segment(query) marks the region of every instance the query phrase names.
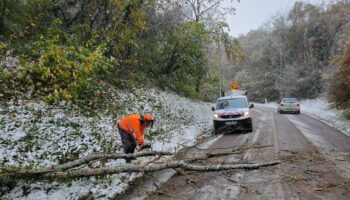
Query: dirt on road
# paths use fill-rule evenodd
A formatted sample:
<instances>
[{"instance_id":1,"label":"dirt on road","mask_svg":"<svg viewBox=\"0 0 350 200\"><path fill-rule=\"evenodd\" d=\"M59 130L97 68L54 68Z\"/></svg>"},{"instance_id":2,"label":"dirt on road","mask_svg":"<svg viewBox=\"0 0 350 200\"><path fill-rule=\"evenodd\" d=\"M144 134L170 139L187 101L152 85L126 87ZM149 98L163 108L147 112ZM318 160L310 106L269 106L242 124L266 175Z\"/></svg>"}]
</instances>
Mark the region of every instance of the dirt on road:
<instances>
[{"instance_id":1,"label":"dirt on road","mask_svg":"<svg viewBox=\"0 0 350 200\"><path fill-rule=\"evenodd\" d=\"M227 155L211 157L203 160L198 160L191 163L196 165L255 163L277 160L282 161L279 165L251 170L230 170L215 172L189 172L169 170L147 175L126 193L116 198L125 199L338 199L350 199L350 138L316 119L303 115L278 115L274 110L265 108L257 108L253 110L254 131L249 133L214 135L195 147L186 149L177 155L177 159L191 159L215 152L218 153L222 152ZM167 180L159 181L159 177L172 176ZM153 186L147 188L147 183Z\"/></svg>"}]
</instances>

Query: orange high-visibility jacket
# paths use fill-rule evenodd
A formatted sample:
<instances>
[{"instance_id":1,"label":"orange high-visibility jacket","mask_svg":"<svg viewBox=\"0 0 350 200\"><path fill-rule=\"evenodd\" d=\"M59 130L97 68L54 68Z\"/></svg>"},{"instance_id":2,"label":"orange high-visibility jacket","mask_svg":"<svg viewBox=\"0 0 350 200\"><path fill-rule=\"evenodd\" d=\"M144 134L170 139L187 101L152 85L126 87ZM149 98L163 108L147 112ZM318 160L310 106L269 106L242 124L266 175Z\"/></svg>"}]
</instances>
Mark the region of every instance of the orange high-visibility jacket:
<instances>
[{"instance_id":1,"label":"orange high-visibility jacket","mask_svg":"<svg viewBox=\"0 0 350 200\"><path fill-rule=\"evenodd\" d=\"M141 125L140 119L140 115L136 114L131 114L133 115L128 115L119 120L118 124L121 129L130 134L134 134L138 141L137 142L139 145L143 143L144 141L144 134L145 126L143 125Z\"/></svg>"}]
</instances>

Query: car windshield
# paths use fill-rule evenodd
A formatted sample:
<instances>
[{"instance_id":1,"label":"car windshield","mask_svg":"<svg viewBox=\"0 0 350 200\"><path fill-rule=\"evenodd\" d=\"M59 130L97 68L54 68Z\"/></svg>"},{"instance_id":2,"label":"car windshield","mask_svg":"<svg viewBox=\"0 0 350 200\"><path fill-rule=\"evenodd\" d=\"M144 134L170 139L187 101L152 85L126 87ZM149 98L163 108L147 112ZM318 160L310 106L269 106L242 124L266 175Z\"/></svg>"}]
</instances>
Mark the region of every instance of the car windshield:
<instances>
[{"instance_id":1,"label":"car windshield","mask_svg":"<svg viewBox=\"0 0 350 200\"><path fill-rule=\"evenodd\" d=\"M283 99L283 102L286 103L293 103L297 102L297 99L293 98L289 98L291 99Z\"/></svg>"},{"instance_id":2,"label":"car windshield","mask_svg":"<svg viewBox=\"0 0 350 200\"><path fill-rule=\"evenodd\" d=\"M223 109L234 108L246 108L248 107L247 102L245 98L231 98L233 99L229 99L219 100L216 107L217 110Z\"/></svg>"}]
</instances>

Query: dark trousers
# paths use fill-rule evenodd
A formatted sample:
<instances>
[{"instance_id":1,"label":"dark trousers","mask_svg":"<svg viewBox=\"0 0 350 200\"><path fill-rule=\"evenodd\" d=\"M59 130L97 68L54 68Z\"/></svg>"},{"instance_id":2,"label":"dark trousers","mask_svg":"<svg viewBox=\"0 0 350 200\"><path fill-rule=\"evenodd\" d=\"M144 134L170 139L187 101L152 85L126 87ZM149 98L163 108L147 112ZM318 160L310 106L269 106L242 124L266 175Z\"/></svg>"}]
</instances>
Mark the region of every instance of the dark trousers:
<instances>
[{"instance_id":1,"label":"dark trousers","mask_svg":"<svg viewBox=\"0 0 350 200\"><path fill-rule=\"evenodd\" d=\"M129 154L135 153L134 152L136 147L136 143L135 139L133 135L128 133L123 130L118 126L118 130L120 135L123 147L123 149L124 153ZM134 159L130 158L127 158L124 160L128 163L129 163Z\"/></svg>"}]
</instances>

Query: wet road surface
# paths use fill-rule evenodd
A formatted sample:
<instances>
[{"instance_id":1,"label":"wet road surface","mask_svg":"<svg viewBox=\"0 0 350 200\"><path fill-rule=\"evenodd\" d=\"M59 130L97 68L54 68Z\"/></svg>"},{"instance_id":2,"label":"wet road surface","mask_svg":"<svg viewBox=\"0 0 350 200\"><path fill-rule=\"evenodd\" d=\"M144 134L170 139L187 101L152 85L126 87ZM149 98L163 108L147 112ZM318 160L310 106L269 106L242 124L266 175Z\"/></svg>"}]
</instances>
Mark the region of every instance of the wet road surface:
<instances>
[{"instance_id":1,"label":"wet road surface","mask_svg":"<svg viewBox=\"0 0 350 200\"><path fill-rule=\"evenodd\" d=\"M168 170L163 174L176 174L163 184L153 182L157 189L152 192L140 189L129 191L122 199L133 199L137 198L144 199L345 199L350 199L350 138L322 122L306 115L278 114L275 109L257 107L252 109L254 132L248 133L216 135L208 138L208 142L186 150L183 157L184 159L193 157L204 152L212 152L235 148L243 151L230 155L215 157L193 163L198 165L215 164L226 164L267 162L280 159L280 165L252 170L229 170L217 172L192 172L176 173L172 170ZM140 188L148 181L154 179L154 174L150 178L143 180L134 188ZM157 176L163 176L161 171Z\"/></svg>"}]
</instances>

